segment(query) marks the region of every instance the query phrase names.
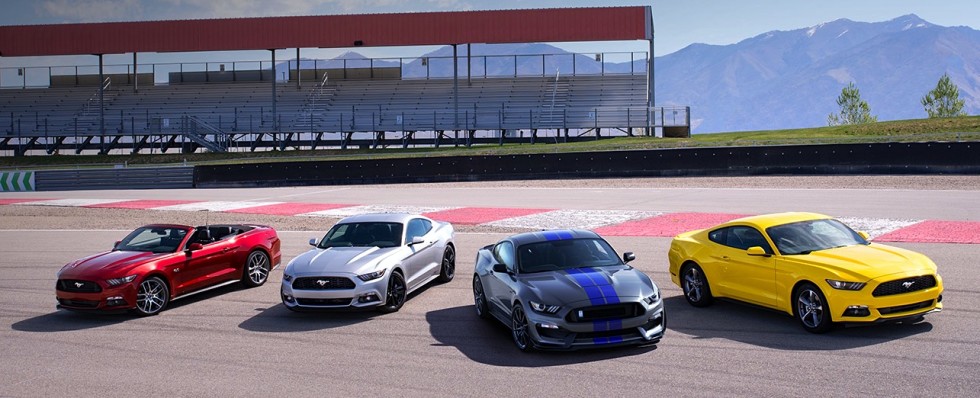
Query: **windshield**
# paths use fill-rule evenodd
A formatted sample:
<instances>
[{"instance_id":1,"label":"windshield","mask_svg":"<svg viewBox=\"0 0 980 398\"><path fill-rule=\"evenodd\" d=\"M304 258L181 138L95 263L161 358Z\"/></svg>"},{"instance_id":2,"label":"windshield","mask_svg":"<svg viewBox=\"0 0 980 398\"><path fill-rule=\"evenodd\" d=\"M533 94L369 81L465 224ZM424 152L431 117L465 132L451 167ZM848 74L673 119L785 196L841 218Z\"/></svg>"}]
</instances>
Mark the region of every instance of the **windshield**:
<instances>
[{"instance_id":1,"label":"windshield","mask_svg":"<svg viewBox=\"0 0 980 398\"><path fill-rule=\"evenodd\" d=\"M340 247L378 247L382 248L399 246L401 240L403 227L401 223L378 222L364 222L360 223L337 224L329 230L317 247L321 248Z\"/></svg>"},{"instance_id":2,"label":"windshield","mask_svg":"<svg viewBox=\"0 0 980 398\"><path fill-rule=\"evenodd\" d=\"M786 255L805 254L815 251L860 244L869 244L866 240L841 222L833 219L821 219L781 225L768 228L767 232L781 253Z\"/></svg>"},{"instance_id":3,"label":"windshield","mask_svg":"<svg viewBox=\"0 0 980 398\"><path fill-rule=\"evenodd\" d=\"M520 273L532 273L586 267L610 266L623 264L614 251L603 239L586 238L537 242L523 245L518 248L518 265Z\"/></svg>"},{"instance_id":4,"label":"windshield","mask_svg":"<svg viewBox=\"0 0 980 398\"><path fill-rule=\"evenodd\" d=\"M179 248L181 243L188 232L187 229L171 227L142 227L128 234L115 248L117 250L162 253L167 253L174 252Z\"/></svg>"}]
</instances>

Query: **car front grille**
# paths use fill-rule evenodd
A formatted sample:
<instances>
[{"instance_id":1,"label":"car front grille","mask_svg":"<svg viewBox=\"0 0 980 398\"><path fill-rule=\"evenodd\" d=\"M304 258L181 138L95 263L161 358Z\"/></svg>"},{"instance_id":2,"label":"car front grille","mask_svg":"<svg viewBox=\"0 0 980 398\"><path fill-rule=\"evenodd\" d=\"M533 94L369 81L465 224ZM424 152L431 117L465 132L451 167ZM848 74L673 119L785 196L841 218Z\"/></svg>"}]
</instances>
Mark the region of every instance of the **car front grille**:
<instances>
[{"instance_id":1,"label":"car front grille","mask_svg":"<svg viewBox=\"0 0 980 398\"><path fill-rule=\"evenodd\" d=\"M879 308L878 310L880 314L885 315L904 312L913 311L918 309L927 308L933 305L934 300L928 300L921 302L907 305L891 307Z\"/></svg>"},{"instance_id":2,"label":"car front grille","mask_svg":"<svg viewBox=\"0 0 980 398\"><path fill-rule=\"evenodd\" d=\"M566 320L570 322L589 322L598 320L619 319L633 318L644 313L643 307L638 303L626 303L596 306L584 307L574 309L566 316Z\"/></svg>"},{"instance_id":3,"label":"car front grille","mask_svg":"<svg viewBox=\"0 0 980 398\"><path fill-rule=\"evenodd\" d=\"M61 279L56 282L56 289L60 291L79 293L97 293L102 291L102 289L96 282L77 280Z\"/></svg>"},{"instance_id":4,"label":"car front grille","mask_svg":"<svg viewBox=\"0 0 980 398\"><path fill-rule=\"evenodd\" d=\"M58 299L59 304L65 307L73 308L86 309L93 309L98 307L100 301L80 300Z\"/></svg>"},{"instance_id":5,"label":"car front grille","mask_svg":"<svg viewBox=\"0 0 980 398\"><path fill-rule=\"evenodd\" d=\"M322 299L300 298L296 298L296 302L300 305L309 306L346 306L351 304L353 298L342 298Z\"/></svg>"},{"instance_id":6,"label":"car front grille","mask_svg":"<svg viewBox=\"0 0 980 398\"><path fill-rule=\"evenodd\" d=\"M878 285L872 293L874 297L886 296L913 292L935 287L937 282L933 275L924 275L885 282Z\"/></svg>"},{"instance_id":7,"label":"car front grille","mask_svg":"<svg viewBox=\"0 0 980 398\"><path fill-rule=\"evenodd\" d=\"M343 277L305 277L301 278L297 278L292 285L293 289L304 290L346 290L355 288L355 283L350 279Z\"/></svg>"}]
</instances>

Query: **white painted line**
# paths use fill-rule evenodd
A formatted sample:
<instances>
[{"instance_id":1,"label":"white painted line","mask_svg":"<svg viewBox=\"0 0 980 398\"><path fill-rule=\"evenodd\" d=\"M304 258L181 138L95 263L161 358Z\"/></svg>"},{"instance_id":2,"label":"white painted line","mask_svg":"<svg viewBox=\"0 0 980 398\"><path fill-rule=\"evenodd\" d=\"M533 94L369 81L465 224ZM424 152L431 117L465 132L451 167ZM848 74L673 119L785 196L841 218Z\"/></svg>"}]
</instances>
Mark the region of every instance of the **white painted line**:
<instances>
[{"instance_id":1,"label":"white painted line","mask_svg":"<svg viewBox=\"0 0 980 398\"><path fill-rule=\"evenodd\" d=\"M200 211L204 210L215 211L225 211L241 209L269 205L281 204L285 202L260 202L238 201L208 201L204 202L200 202L166 206L152 208L153 210L176 211Z\"/></svg>"},{"instance_id":2,"label":"white painted line","mask_svg":"<svg viewBox=\"0 0 980 398\"><path fill-rule=\"evenodd\" d=\"M54 206L65 207L77 207L123 202L129 201L129 199L56 199L52 200L47 200L17 203L16 205Z\"/></svg>"},{"instance_id":3,"label":"white painted line","mask_svg":"<svg viewBox=\"0 0 980 398\"><path fill-rule=\"evenodd\" d=\"M556 210L547 212L489 222L481 225L504 227L539 229L567 229L571 228L586 229L592 229L603 226L622 223L632 220L652 217L663 214L659 212L641 211L607 210Z\"/></svg>"},{"instance_id":4,"label":"white painted line","mask_svg":"<svg viewBox=\"0 0 980 398\"><path fill-rule=\"evenodd\" d=\"M902 220L890 219L868 218L842 217L836 218L856 231L862 231L868 233L872 238L877 237L902 228L921 222L921 220Z\"/></svg>"},{"instance_id":5,"label":"white painted line","mask_svg":"<svg viewBox=\"0 0 980 398\"><path fill-rule=\"evenodd\" d=\"M406 206L394 205L390 206L380 205L364 205L362 206L353 206L307 213L300 214L297 216L328 217L341 218L355 215L373 213L402 213L417 214L441 211L452 209L456 207L436 207Z\"/></svg>"}]
</instances>

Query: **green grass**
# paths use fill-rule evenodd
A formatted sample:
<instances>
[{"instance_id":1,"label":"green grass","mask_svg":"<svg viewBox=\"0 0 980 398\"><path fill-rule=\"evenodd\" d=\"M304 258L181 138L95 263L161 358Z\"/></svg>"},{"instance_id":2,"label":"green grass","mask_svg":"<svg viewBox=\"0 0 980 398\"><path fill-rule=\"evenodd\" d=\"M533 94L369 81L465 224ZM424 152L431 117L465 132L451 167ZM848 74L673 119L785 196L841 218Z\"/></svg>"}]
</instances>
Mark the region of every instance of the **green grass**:
<instances>
[{"instance_id":1,"label":"green grass","mask_svg":"<svg viewBox=\"0 0 980 398\"><path fill-rule=\"evenodd\" d=\"M954 118L904 120L858 125L800 129L701 134L685 138L625 137L583 142L559 144L509 144L501 146L475 146L470 148L446 146L438 148L407 148L328 150L300 150L220 153L113 155L45 155L18 157L6 155L0 158L0 168L7 168L106 167L122 164L133 166L199 164L217 164L286 161L310 161L445 156L468 156L603 151L692 147L711 147L769 145L824 144L890 142L957 141L980 141L980 115ZM553 142L553 138L541 140Z\"/></svg>"}]
</instances>

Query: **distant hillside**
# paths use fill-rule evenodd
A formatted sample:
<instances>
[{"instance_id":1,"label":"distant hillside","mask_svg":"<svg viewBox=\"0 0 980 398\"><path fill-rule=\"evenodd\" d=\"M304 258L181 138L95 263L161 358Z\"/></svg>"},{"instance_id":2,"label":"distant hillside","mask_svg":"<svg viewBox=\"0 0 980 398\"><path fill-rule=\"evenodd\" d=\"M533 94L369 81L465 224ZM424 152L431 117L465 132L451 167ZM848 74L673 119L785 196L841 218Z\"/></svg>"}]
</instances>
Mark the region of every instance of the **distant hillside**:
<instances>
[{"instance_id":1,"label":"distant hillside","mask_svg":"<svg viewBox=\"0 0 980 398\"><path fill-rule=\"evenodd\" d=\"M853 81L879 120L895 120L927 117L919 100L934 86L945 71L959 88L969 114L980 114L980 31L964 27L943 27L931 24L911 14L886 22L864 23L843 19L804 29L770 32L728 46L692 45L674 53L655 59L655 83L657 105L691 105L696 132L741 131L824 126L829 113L837 111L836 99L844 86Z\"/></svg>"}]
</instances>

